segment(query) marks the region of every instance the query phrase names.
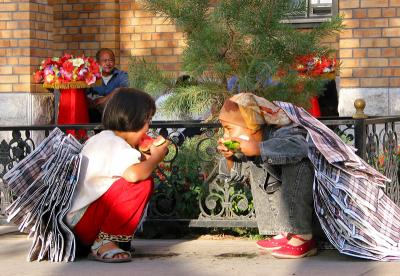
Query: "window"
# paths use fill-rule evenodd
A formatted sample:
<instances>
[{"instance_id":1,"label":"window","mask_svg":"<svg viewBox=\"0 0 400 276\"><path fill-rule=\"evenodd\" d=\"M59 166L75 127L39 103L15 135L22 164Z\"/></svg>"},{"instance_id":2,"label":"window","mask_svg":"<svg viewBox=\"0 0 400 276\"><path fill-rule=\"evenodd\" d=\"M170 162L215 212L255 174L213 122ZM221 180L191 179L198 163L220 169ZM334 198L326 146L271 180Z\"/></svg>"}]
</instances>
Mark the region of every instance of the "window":
<instances>
[{"instance_id":1,"label":"window","mask_svg":"<svg viewBox=\"0 0 400 276\"><path fill-rule=\"evenodd\" d=\"M315 16L332 16L332 0L309 0L309 9L308 14L310 17Z\"/></svg>"},{"instance_id":2,"label":"window","mask_svg":"<svg viewBox=\"0 0 400 276\"><path fill-rule=\"evenodd\" d=\"M291 0L294 4L298 4L301 8L295 13L291 15L291 19L284 21L287 23L295 24L297 26L301 28L305 27L309 27L313 25L330 19L332 16L337 14L338 6L337 7L338 0L306 0L305 7L299 5L305 0Z\"/></svg>"}]
</instances>

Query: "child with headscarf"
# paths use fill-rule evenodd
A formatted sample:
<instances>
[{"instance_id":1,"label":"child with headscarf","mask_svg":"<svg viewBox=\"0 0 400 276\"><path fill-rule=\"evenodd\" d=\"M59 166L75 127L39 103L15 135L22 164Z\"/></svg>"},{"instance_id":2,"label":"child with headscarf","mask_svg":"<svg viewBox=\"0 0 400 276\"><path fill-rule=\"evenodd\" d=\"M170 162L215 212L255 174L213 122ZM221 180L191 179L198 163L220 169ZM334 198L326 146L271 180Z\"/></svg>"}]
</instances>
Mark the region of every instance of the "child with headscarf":
<instances>
[{"instance_id":1,"label":"child with headscarf","mask_svg":"<svg viewBox=\"0 0 400 276\"><path fill-rule=\"evenodd\" d=\"M307 131L299 125L292 123L283 110L265 99L249 93L239 93L225 101L218 117L223 127L224 136L219 140L218 149L225 158L221 159L220 166L220 174L225 175L227 181L249 182L251 187L259 233L266 235L275 235L272 239L257 241L257 247L270 252L276 258L300 258L317 254L316 244L312 234L312 221L313 205L312 190L314 171L311 163L307 156L308 148L306 139Z\"/></svg>"}]
</instances>

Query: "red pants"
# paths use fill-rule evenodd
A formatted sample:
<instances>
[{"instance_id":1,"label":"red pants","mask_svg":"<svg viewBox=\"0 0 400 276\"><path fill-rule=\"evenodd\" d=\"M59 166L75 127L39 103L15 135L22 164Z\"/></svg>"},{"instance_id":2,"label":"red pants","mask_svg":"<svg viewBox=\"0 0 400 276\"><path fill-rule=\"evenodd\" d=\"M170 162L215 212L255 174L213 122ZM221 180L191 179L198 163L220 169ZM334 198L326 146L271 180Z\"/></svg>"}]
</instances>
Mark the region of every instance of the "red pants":
<instances>
[{"instance_id":1,"label":"red pants","mask_svg":"<svg viewBox=\"0 0 400 276\"><path fill-rule=\"evenodd\" d=\"M149 178L141 182L131 183L122 178L118 179L120 180L115 181L105 194L91 204L73 230L77 238L85 245L92 245L95 239L99 238L122 242L130 241L140 221L151 195L153 191L153 179Z\"/></svg>"}]
</instances>

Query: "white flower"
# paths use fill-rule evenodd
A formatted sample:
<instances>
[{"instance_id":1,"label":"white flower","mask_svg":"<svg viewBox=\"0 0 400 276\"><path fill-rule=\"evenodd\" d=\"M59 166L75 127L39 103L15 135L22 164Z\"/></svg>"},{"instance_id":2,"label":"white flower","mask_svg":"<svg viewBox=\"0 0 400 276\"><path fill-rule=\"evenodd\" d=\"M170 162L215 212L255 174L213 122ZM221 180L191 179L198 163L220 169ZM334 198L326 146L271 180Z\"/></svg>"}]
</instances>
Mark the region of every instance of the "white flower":
<instances>
[{"instance_id":1,"label":"white flower","mask_svg":"<svg viewBox=\"0 0 400 276\"><path fill-rule=\"evenodd\" d=\"M74 58L73 60L72 58L72 63L74 67L78 67L82 65L83 63L84 65L84 60L81 58Z\"/></svg>"}]
</instances>

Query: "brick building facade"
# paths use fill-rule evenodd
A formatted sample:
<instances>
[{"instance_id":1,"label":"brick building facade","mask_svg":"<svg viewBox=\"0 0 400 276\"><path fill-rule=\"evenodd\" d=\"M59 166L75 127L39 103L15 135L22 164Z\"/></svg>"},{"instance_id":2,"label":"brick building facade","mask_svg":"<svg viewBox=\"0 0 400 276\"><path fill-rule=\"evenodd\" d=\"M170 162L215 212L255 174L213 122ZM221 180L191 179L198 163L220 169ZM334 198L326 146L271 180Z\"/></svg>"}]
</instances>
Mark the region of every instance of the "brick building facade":
<instances>
[{"instance_id":1,"label":"brick building facade","mask_svg":"<svg viewBox=\"0 0 400 276\"><path fill-rule=\"evenodd\" d=\"M340 34L338 54L342 64L342 69L340 73L340 94L339 98L340 114L348 114L348 103L358 97L363 97L367 102L367 113L378 115L400 114L400 0L338 0L339 11L344 17L345 30Z\"/></svg>"},{"instance_id":2,"label":"brick building facade","mask_svg":"<svg viewBox=\"0 0 400 276\"><path fill-rule=\"evenodd\" d=\"M33 84L32 75L42 59L46 57L60 55L64 52L93 56L100 47L112 48L116 53L118 67L126 70L131 56L139 56L156 63L163 69L179 74L180 66L180 58L185 42L183 34L172 24L163 18L144 11L138 1L130 0L21 0L17 1L5 0L0 3L0 124L26 124L45 123L51 120L52 106L52 95L44 92L40 85ZM344 16L345 30L339 35L324 41L338 50L338 56L343 64L338 83L340 105L339 109L341 116L353 113L352 101L360 96L367 100L367 111L371 114L400 114L400 105L396 105L400 98L400 0L338 0L338 12ZM11 110L27 110L26 114L8 112Z\"/></svg>"}]
</instances>

